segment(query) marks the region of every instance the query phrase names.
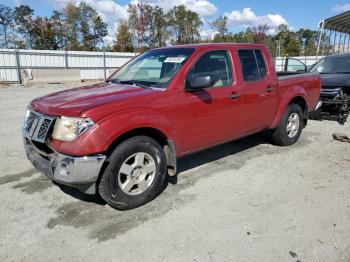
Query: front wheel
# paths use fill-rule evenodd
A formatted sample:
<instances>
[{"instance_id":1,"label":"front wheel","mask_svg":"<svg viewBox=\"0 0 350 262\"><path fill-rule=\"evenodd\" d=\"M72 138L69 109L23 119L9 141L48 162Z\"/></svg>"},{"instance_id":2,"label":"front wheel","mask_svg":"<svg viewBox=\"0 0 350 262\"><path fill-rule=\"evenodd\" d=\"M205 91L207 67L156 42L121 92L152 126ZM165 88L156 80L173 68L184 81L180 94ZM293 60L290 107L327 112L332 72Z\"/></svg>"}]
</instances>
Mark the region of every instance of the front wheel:
<instances>
[{"instance_id":1,"label":"front wheel","mask_svg":"<svg viewBox=\"0 0 350 262\"><path fill-rule=\"evenodd\" d=\"M287 108L285 113L279 125L273 132L272 136L274 143L280 146L288 146L296 143L301 135L302 130L304 126L303 116L303 112L300 106L296 104L290 104Z\"/></svg>"},{"instance_id":2,"label":"front wheel","mask_svg":"<svg viewBox=\"0 0 350 262\"><path fill-rule=\"evenodd\" d=\"M98 188L99 193L104 200L111 206L119 210L128 210L145 204L155 198L161 191L165 182L167 167L166 157L162 148L154 139L146 136L137 136L126 140L116 147L108 159L107 165L99 183Z\"/></svg>"}]
</instances>

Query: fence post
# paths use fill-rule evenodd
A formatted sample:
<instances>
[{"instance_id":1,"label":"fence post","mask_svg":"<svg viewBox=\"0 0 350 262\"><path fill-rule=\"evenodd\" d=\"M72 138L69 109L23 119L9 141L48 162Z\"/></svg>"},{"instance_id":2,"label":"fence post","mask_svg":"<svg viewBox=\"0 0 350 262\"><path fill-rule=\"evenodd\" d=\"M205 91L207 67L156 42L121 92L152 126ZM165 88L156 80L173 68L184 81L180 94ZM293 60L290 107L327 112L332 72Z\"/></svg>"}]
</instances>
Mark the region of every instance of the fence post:
<instances>
[{"instance_id":1,"label":"fence post","mask_svg":"<svg viewBox=\"0 0 350 262\"><path fill-rule=\"evenodd\" d=\"M65 58L65 68L68 69L68 53L66 49L64 54Z\"/></svg>"},{"instance_id":2,"label":"fence post","mask_svg":"<svg viewBox=\"0 0 350 262\"><path fill-rule=\"evenodd\" d=\"M17 74L19 84L22 84L21 71L20 59L19 54L19 52L16 48L15 53L16 64Z\"/></svg>"},{"instance_id":3,"label":"fence post","mask_svg":"<svg viewBox=\"0 0 350 262\"><path fill-rule=\"evenodd\" d=\"M106 57L105 50L105 46L103 46L103 67L104 75L104 79L105 81L107 77L106 74Z\"/></svg>"}]
</instances>

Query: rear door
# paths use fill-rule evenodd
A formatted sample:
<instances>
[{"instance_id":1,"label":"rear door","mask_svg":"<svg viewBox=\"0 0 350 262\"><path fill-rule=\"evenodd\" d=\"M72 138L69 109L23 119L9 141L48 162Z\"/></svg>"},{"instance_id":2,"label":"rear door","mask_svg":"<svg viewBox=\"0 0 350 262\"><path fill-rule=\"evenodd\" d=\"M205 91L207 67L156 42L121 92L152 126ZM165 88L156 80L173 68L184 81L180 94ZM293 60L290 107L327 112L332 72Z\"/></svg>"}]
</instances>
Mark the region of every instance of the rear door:
<instances>
[{"instance_id":1,"label":"rear door","mask_svg":"<svg viewBox=\"0 0 350 262\"><path fill-rule=\"evenodd\" d=\"M269 126L273 120L276 112L278 99L278 89L277 78L274 70L269 66L268 60L266 56L261 49L240 49L236 51L240 62L242 76L240 86L240 90L244 111L244 124L246 132L255 132L263 129Z\"/></svg>"}]
</instances>

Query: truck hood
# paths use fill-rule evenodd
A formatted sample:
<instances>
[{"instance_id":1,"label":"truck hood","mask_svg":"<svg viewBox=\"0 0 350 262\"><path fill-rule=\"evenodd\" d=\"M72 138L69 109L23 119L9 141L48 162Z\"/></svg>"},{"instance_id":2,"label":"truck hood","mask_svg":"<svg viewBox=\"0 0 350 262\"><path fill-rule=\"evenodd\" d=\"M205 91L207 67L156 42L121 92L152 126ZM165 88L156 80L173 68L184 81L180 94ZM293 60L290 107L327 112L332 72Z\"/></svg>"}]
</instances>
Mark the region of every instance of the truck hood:
<instances>
[{"instance_id":1,"label":"truck hood","mask_svg":"<svg viewBox=\"0 0 350 262\"><path fill-rule=\"evenodd\" d=\"M48 115L65 116L69 116L73 117L77 116L87 109L111 102L117 102L117 101L130 99L136 97L147 95L158 91L151 89L145 89L140 87L110 83L102 83L93 85L80 87L62 91L35 99L30 103L29 107L34 110Z\"/></svg>"},{"instance_id":2,"label":"truck hood","mask_svg":"<svg viewBox=\"0 0 350 262\"><path fill-rule=\"evenodd\" d=\"M350 74L322 74L320 75L321 79L322 87L326 87L330 88L335 87L350 87Z\"/></svg>"}]
</instances>

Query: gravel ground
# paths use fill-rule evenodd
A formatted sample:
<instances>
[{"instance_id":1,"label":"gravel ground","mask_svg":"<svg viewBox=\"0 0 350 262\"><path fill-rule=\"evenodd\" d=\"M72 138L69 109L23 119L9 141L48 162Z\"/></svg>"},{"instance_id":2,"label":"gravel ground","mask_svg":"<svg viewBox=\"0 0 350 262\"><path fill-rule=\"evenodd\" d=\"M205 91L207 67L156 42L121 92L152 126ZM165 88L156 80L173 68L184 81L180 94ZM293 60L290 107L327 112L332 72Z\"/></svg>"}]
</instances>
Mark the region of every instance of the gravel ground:
<instances>
[{"instance_id":1,"label":"gravel ground","mask_svg":"<svg viewBox=\"0 0 350 262\"><path fill-rule=\"evenodd\" d=\"M0 88L0 211L0 261L214 261L350 261L350 144L332 140L332 133L337 132L350 135L350 125L341 126L334 122L324 122L310 121L297 144L286 149L270 145L265 135L260 134L214 148L179 160L179 175L158 198L141 208L124 212L116 211L94 197L86 196L70 188L59 188L34 169L24 155L21 136L21 123L27 103L32 99L68 87L53 86L27 88L19 87Z\"/></svg>"}]
</instances>

